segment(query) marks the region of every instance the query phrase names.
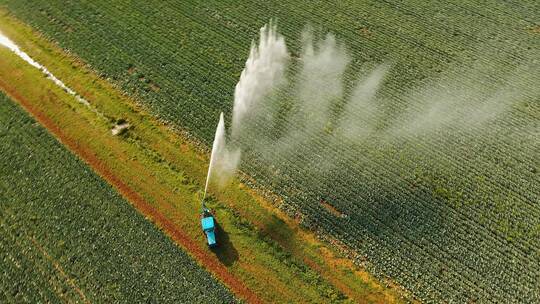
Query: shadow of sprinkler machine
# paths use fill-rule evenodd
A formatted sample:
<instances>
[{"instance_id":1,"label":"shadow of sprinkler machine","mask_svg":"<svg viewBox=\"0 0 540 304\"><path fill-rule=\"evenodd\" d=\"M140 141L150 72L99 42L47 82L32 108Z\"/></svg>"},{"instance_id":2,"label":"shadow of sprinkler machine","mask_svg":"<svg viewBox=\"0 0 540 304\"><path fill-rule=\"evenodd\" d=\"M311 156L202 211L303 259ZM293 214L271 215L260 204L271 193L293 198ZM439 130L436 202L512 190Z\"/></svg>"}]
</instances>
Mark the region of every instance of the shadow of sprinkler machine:
<instances>
[{"instance_id":1,"label":"shadow of sprinkler machine","mask_svg":"<svg viewBox=\"0 0 540 304\"><path fill-rule=\"evenodd\" d=\"M216 237L216 222L214 213L209 209L205 206L204 197L201 203L202 207L201 216L201 221L202 229L206 236L208 246L211 248L217 247L218 243Z\"/></svg>"}]
</instances>

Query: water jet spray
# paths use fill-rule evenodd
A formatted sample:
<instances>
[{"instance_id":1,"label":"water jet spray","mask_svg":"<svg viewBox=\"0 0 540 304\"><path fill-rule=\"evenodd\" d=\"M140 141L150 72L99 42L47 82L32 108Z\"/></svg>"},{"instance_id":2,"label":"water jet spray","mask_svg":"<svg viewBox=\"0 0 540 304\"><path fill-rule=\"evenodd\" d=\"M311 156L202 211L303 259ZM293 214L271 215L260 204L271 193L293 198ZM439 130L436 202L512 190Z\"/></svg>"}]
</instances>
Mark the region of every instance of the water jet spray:
<instances>
[{"instance_id":1,"label":"water jet spray","mask_svg":"<svg viewBox=\"0 0 540 304\"><path fill-rule=\"evenodd\" d=\"M215 231L215 218L213 212L205 206L205 200L212 175L220 164L219 158L224 156L219 154L225 152L225 130L223 113L221 113L217 127L212 148L210 160L205 186L203 197L201 203L201 223L203 231L207 238L208 246L213 247L217 246Z\"/></svg>"}]
</instances>

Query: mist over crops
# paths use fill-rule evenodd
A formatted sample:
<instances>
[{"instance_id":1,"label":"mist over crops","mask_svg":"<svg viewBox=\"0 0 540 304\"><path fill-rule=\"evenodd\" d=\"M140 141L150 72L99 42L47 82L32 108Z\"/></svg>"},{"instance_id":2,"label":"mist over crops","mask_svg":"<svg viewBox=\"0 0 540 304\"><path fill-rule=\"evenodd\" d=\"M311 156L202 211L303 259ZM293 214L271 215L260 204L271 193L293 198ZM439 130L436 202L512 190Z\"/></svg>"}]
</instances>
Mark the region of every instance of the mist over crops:
<instances>
[{"instance_id":1,"label":"mist over crops","mask_svg":"<svg viewBox=\"0 0 540 304\"><path fill-rule=\"evenodd\" d=\"M302 214L311 207L315 215L304 218L306 226L339 235L381 265L396 257L395 247L403 259L387 268L394 277L401 276L403 267L446 285L447 280L429 273L428 268L444 271L446 263L428 258L407 255L425 243L435 244L442 249L435 252L444 260L458 260L474 271L460 270L479 281L484 277L476 268L490 269L491 279L501 282L495 290L485 289L486 294L511 294L504 277L510 273L521 282L529 282L530 274L521 275L518 269L530 269L530 261L540 257L528 255L538 244L540 233L534 214L538 214L534 204L539 199L538 152L540 147L538 117L540 66L534 55L519 60L504 57L508 52L481 47L472 57L454 64L434 77L425 79L413 87L400 87L395 95L384 94L387 81L397 69L391 58L363 69L350 88L344 84L353 59L345 44L332 34L316 34L309 28L302 33L302 49L298 57L283 55L286 51L283 39L275 29L269 32L277 36L266 41L281 41L276 49L283 59L278 67L261 67L260 74L269 73L264 79L272 79L262 90L243 95L243 100L257 100L246 106L241 121L233 114L231 124L237 128L231 144L242 151L241 169L251 174L265 186L273 189L291 205L286 206L292 214ZM342 216L330 219L318 216L324 211L321 203L330 203ZM483 246L484 233L493 237L502 249L494 252L492 246ZM351 235L352 224L367 238L357 239ZM503 253L511 250L519 262L512 264ZM528 283L513 286L528 295ZM273 54L263 49L257 54ZM429 298L438 292L431 288ZM235 99L233 113L239 104ZM431 253L433 246L423 248ZM471 224L469 217L474 217L476 222ZM456 294L455 299L468 297ZM472 230L483 232L468 234ZM277 47L271 44L260 47ZM492 270L505 268L503 272Z\"/></svg>"},{"instance_id":2,"label":"mist over crops","mask_svg":"<svg viewBox=\"0 0 540 304\"><path fill-rule=\"evenodd\" d=\"M230 176L239 164L241 152L265 164L278 180L281 174L292 179L289 166L291 162L302 168L303 177L315 175L321 184L337 170L349 170L337 164L336 159L360 157L358 147L400 146L404 144L410 147L419 143L428 144L430 151L417 147L416 153L428 166L439 167L442 160L437 151L453 145L458 141L474 143L476 138L482 137L481 145L490 146L491 123L504 120L504 115L523 99L540 97L539 86L523 86L528 83L537 83L540 78L533 79L522 70L538 68L538 64L517 66L501 75L503 80L494 80L492 73L502 73L476 63L455 67L444 72L436 79L429 79L421 86L403 89L402 95L395 99L379 95L379 91L385 84L386 77L393 72L391 60L366 69L366 73L358 75L354 86L347 93L343 80L352 59L345 46L331 33L315 35L312 28L306 27L301 36L302 50L299 58L292 58L274 21L261 28L259 43L253 43L244 69L235 89L230 148L222 153L219 175ZM511 128L523 139L533 130L526 126L518 125ZM462 150L454 149L444 151L444 158L458 157ZM459 76L463 74L475 75L475 82L462 83ZM387 108L396 103L402 107ZM531 146L537 142L531 137ZM321 197L329 194L319 193Z\"/></svg>"}]
</instances>

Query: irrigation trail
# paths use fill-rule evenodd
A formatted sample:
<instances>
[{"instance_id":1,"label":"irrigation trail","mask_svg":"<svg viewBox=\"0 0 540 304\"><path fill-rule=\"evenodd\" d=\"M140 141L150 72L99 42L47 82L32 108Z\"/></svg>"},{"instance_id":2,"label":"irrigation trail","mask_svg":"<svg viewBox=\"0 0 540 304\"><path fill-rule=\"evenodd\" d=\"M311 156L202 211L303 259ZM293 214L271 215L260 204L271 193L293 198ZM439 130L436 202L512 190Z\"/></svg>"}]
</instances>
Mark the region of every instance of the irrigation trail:
<instances>
[{"instance_id":1,"label":"irrigation trail","mask_svg":"<svg viewBox=\"0 0 540 304\"><path fill-rule=\"evenodd\" d=\"M15 43L6 36L0 32L0 46L6 47L26 62L32 66L40 70L44 75L46 77L69 94L75 97L76 100L89 108L93 112L103 119L105 119L104 115L96 109L92 107L90 103L79 94L67 86L60 80L55 76L45 67L34 60L26 53L19 48Z\"/></svg>"}]
</instances>

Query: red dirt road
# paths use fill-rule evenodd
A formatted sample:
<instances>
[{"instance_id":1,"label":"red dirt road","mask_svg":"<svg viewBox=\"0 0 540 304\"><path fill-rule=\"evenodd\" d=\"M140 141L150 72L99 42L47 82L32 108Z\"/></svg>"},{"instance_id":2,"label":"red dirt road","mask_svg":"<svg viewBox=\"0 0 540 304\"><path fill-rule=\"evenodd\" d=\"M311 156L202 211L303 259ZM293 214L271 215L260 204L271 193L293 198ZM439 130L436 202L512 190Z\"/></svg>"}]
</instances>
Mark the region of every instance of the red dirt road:
<instances>
[{"instance_id":1,"label":"red dirt road","mask_svg":"<svg viewBox=\"0 0 540 304\"><path fill-rule=\"evenodd\" d=\"M137 193L119 178L100 160L95 155L91 150L71 138L52 120L47 115L41 111L31 102L27 100L12 87L0 79L0 88L15 101L18 103L63 144L90 166L90 167L110 184L114 186L139 212L150 218L170 236L173 240L187 251L201 264L227 286L228 286L237 297L244 299L250 303L262 303L261 299L228 271L226 267L220 263L216 257L205 252L201 246L180 229L170 220L147 202Z\"/></svg>"}]
</instances>

